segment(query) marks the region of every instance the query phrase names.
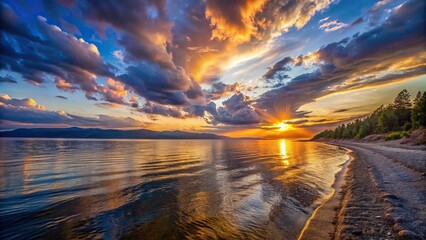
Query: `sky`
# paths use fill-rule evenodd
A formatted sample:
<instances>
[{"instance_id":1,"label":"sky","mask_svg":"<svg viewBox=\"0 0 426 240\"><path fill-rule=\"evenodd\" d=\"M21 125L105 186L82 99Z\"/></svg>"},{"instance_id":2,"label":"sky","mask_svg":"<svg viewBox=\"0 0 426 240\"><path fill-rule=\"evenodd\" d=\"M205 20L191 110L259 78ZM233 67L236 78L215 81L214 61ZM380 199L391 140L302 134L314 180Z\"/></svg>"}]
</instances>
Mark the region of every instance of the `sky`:
<instances>
[{"instance_id":1,"label":"sky","mask_svg":"<svg viewBox=\"0 0 426 240\"><path fill-rule=\"evenodd\" d=\"M406 89L414 96L417 92L426 90L426 47L425 0L382 0L378 1L328 0L149 0L134 1L46 0L36 1L13 0L1 2L0 33L0 130L26 127L68 127L72 126L123 129L135 129L142 128L160 131L176 130L214 133L232 137L307 138L318 132L366 115L381 105L390 103L399 91Z\"/></svg>"}]
</instances>

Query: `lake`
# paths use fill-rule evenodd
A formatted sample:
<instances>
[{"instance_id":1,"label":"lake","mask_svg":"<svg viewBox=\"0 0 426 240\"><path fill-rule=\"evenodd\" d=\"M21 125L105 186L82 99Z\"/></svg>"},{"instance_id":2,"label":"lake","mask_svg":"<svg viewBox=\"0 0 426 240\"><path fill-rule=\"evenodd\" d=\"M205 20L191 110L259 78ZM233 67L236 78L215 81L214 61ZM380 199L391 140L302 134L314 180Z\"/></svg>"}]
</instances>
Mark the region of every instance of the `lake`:
<instances>
[{"instance_id":1,"label":"lake","mask_svg":"<svg viewBox=\"0 0 426 240\"><path fill-rule=\"evenodd\" d=\"M73 239L77 238L112 239L296 239L314 210L332 190L331 186L337 173L348 159L346 150L326 144L313 142L294 142L287 140L98 140L44 139L0 139L0 239Z\"/></svg>"}]
</instances>

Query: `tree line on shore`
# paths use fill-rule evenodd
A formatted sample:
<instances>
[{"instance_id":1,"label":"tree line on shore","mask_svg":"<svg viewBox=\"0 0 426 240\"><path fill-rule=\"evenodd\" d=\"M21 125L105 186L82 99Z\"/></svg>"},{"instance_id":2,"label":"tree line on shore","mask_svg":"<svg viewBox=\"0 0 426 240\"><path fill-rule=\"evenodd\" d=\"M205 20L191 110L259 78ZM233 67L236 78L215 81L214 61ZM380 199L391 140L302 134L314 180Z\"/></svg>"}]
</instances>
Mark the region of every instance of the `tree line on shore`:
<instances>
[{"instance_id":1,"label":"tree line on shore","mask_svg":"<svg viewBox=\"0 0 426 240\"><path fill-rule=\"evenodd\" d=\"M378 108L368 116L364 118L356 120L347 124L342 124L333 130L326 130L314 136L314 139L324 138L335 139L361 139L372 134L389 134L384 138L387 140L396 139L407 136L410 136L410 132L417 129L426 127L426 92L419 91L413 101L411 101L411 94L405 89L400 92L392 103L385 106L383 105Z\"/></svg>"}]
</instances>

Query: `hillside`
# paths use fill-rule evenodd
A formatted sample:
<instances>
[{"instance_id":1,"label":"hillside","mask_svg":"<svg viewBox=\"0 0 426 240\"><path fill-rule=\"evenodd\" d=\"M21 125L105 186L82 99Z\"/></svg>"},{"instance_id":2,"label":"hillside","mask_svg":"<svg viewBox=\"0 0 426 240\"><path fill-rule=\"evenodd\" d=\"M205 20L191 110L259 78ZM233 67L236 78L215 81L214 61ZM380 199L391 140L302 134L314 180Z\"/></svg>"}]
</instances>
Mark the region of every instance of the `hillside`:
<instances>
[{"instance_id":1,"label":"hillside","mask_svg":"<svg viewBox=\"0 0 426 240\"><path fill-rule=\"evenodd\" d=\"M9 137L32 138L78 138L101 139L228 139L228 137L213 134L203 133L193 133L181 131L164 131L160 132L143 129L135 130L127 130L105 129L92 128L88 129L82 128L72 127L70 128L44 128L22 129L18 129L10 131L6 131L0 132L0 137Z\"/></svg>"}]
</instances>

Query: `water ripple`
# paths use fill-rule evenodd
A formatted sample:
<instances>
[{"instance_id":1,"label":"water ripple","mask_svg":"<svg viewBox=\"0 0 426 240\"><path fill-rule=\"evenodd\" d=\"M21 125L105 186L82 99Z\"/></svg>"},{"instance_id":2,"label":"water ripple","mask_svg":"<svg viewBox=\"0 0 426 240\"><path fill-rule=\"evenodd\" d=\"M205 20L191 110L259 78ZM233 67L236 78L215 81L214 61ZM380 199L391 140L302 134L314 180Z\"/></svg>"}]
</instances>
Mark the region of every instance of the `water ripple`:
<instances>
[{"instance_id":1,"label":"water ripple","mask_svg":"<svg viewBox=\"0 0 426 240\"><path fill-rule=\"evenodd\" d=\"M2 139L0 147L0 225L7 226L0 229L0 239L29 239L44 238L67 239L75 238L144 239L295 239L315 207L317 202L329 193L336 173L347 158L345 150L319 143L307 143L266 140L122 140Z\"/></svg>"}]
</instances>

